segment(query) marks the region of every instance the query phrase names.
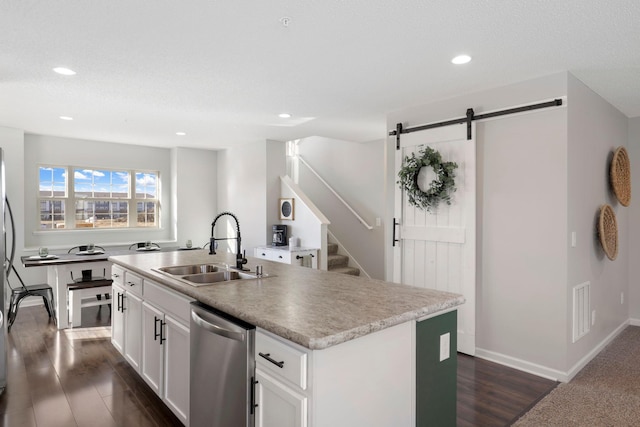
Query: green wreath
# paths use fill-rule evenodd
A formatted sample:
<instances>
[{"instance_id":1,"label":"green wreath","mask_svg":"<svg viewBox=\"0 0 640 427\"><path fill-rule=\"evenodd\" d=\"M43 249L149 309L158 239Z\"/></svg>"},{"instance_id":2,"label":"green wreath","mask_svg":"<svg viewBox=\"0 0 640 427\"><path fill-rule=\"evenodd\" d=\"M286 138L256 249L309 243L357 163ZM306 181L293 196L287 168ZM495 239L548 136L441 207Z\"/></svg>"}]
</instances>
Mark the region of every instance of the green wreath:
<instances>
[{"instance_id":1,"label":"green wreath","mask_svg":"<svg viewBox=\"0 0 640 427\"><path fill-rule=\"evenodd\" d=\"M455 182L455 170L459 166L454 162L443 162L440 153L432 148L427 146L419 152L419 157L413 153L404 159L404 165L400 170L398 174L400 188L406 192L410 204L416 207L425 209L430 212L438 206L442 200L451 206L451 194L456 191ZM427 166L432 167L437 176L429 185L428 191L423 191L419 188L418 181L418 176L421 169Z\"/></svg>"}]
</instances>

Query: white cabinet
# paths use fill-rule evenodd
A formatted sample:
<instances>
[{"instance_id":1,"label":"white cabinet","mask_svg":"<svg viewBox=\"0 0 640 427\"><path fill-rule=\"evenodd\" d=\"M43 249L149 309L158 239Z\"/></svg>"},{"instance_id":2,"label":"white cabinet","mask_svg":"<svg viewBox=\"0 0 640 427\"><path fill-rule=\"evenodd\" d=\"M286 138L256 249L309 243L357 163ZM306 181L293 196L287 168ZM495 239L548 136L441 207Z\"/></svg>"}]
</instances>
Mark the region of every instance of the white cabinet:
<instances>
[{"instance_id":1,"label":"white cabinet","mask_svg":"<svg viewBox=\"0 0 640 427\"><path fill-rule=\"evenodd\" d=\"M124 355L126 359L137 372L140 372L141 352L141 333L142 311L142 299L131 292L126 292L124 298L124 325L125 330L124 339Z\"/></svg>"},{"instance_id":2,"label":"white cabinet","mask_svg":"<svg viewBox=\"0 0 640 427\"><path fill-rule=\"evenodd\" d=\"M256 332L255 354L256 362L256 398L259 405L256 409L256 427L290 427L359 426L375 427L404 426L415 425L415 331L415 323L405 322L322 350L310 350L259 328Z\"/></svg>"},{"instance_id":3,"label":"white cabinet","mask_svg":"<svg viewBox=\"0 0 640 427\"><path fill-rule=\"evenodd\" d=\"M112 294L115 301L115 311L112 303L112 343L117 350L123 354L126 359L135 370L139 372L141 359L141 343L142 301L142 278L119 267L114 266L112 270L112 276L113 280L112 289Z\"/></svg>"},{"instance_id":4,"label":"white cabinet","mask_svg":"<svg viewBox=\"0 0 640 427\"><path fill-rule=\"evenodd\" d=\"M164 357L163 346L165 338L164 335L164 313L148 303L144 302L142 307L143 315L142 347L143 359L142 377L154 392L161 397L162 391L163 361Z\"/></svg>"},{"instance_id":5,"label":"white cabinet","mask_svg":"<svg viewBox=\"0 0 640 427\"><path fill-rule=\"evenodd\" d=\"M303 265L303 261L306 256L310 258L312 268L317 268L318 256L318 249L310 248L299 248L279 247L272 247L264 246L254 248L254 256L257 258L283 263L295 265Z\"/></svg>"},{"instance_id":6,"label":"white cabinet","mask_svg":"<svg viewBox=\"0 0 640 427\"><path fill-rule=\"evenodd\" d=\"M308 427L308 395L307 391L308 359L308 351L288 344L261 331L257 331L255 347L256 367L256 383L255 387L256 397L256 427Z\"/></svg>"},{"instance_id":7,"label":"white cabinet","mask_svg":"<svg viewBox=\"0 0 640 427\"><path fill-rule=\"evenodd\" d=\"M142 306L142 353L143 357L142 368L142 376L147 383L184 424L188 425L189 404L190 348L189 321L190 305L191 299L169 290L162 286L149 281L145 281L145 297Z\"/></svg>"},{"instance_id":8,"label":"white cabinet","mask_svg":"<svg viewBox=\"0 0 640 427\"><path fill-rule=\"evenodd\" d=\"M256 372L256 401L257 405L255 415L255 427L305 427L308 425L307 420L307 404L308 398L303 394L297 392L292 388L278 381L258 366Z\"/></svg>"},{"instance_id":9,"label":"white cabinet","mask_svg":"<svg viewBox=\"0 0 640 427\"><path fill-rule=\"evenodd\" d=\"M189 425L190 336L189 329L190 303L194 300L138 275L115 264L112 269L114 308L112 315L112 343L117 350L122 353L127 361L142 377L149 386L185 425Z\"/></svg>"},{"instance_id":10,"label":"white cabinet","mask_svg":"<svg viewBox=\"0 0 640 427\"><path fill-rule=\"evenodd\" d=\"M125 329L124 311L122 309L122 299L125 294L125 290L114 281L112 285L112 298L118 303L112 304L112 313L111 317L112 323L112 332L111 341L113 346L122 354L124 354L124 347L125 343L124 339Z\"/></svg>"},{"instance_id":11,"label":"white cabinet","mask_svg":"<svg viewBox=\"0 0 640 427\"><path fill-rule=\"evenodd\" d=\"M190 373L190 334L189 327L167 315L165 319L166 345L164 353L164 400L168 407L187 425L189 409Z\"/></svg>"}]
</instances>

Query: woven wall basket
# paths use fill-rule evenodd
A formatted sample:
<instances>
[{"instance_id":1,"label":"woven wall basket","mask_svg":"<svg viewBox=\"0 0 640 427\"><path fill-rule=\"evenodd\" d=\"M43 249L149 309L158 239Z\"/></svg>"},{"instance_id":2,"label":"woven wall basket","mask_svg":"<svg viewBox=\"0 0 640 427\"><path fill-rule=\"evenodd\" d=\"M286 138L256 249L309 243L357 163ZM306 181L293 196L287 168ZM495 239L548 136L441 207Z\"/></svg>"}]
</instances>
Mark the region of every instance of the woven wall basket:
<instances>
[{"instance_id":1,"label":"woven wall basket","mask_svg":"<svg viewBox=\"0 0 640 427\"><path fill-rule=\"evenodd\" d=\"M631 174L629 157L625 147L618 147L614 153L610 169L610 178L614 194L622 205L626 207L629 206L631 199Z\"/></svg>"},{"instance_id":2,"label":"woven wall basket","mask_svg":"<svg viewBox=\"0 0 640 427\"><path fill-rule=\"evenodd\" d=\"M618 253L618 231L615 213L610 205L606 204L601 206L598 224L598 233L600 242L605 253L610 260L615 260Z\"/></svg>"}]
</instances>

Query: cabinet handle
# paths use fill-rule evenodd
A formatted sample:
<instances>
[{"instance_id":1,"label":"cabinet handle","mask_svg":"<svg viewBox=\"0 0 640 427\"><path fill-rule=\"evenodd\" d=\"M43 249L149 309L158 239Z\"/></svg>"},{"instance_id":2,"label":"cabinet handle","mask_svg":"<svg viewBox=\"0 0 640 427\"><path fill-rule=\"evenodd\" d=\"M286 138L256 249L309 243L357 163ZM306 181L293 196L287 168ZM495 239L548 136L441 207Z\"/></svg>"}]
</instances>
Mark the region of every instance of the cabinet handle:
<instances>
[{"instance_id":1,"label":"cabinet handle","mask_svg":"<svg viewBox=\"0 0 640 427\"><path fill-rule=\"evenodd\" d=\"M162 319L158 319L157 316L154 316L154 341L157 341L158 337L160 337L161 333L158 332L158 327L157 329L158 324L158 321Z\"/></svg>"},{"instance_id":2,"label":"cabinet handle","mask_svg":"<svg viewBox=\"0 0 640 427\"><path fill-rule=\"evenodd\" d=\"M122 307L121 300L122 294L119 292L118 291L117 298L117 311L121 312L122 311Z\"/></svg>"},{"instance_id":3,"label":"cabinet handle","mask_svg":"<svg viewBox=\"0 0 640 427\"><path fill-rule=\"evenodd\" d=\"M113 278L119 278L120 276L118 274L114 273L112 275Z\"/></svg>"},{"instance_id":4,"label":"cabinet handle","mask_svg":"<svg viewBox=\"0 0 640 427\"><path fill-rule=\"evenodd\" d=\"M126 283L130 286L134 286L136 284L133 282L129 281Z\"/></svg>"},{"instance_id":5,"label":"cabinet handle","mask_svg":"<svg viewBox=\"0 0 640 427\"><path fill-rule=\"evenodd\" d=\"M164 337L164 326L166 326L166 322L162 321L162 319L158 319L160 322L160 331L159 335L160 339L160 345L162 345L165 340L166 342L166 337Z\"/></svg>"},{"instance_id":6,"label":"cabinet handle","mask_svg":"<svg viewBox=\"0 0 640 427\"><path fill-rule=\"evenodd\" d=\"M284 257L280 255L279 254L278 258L281 259Z\"/></svg>"},{"instance_id":7,"label":"cabinet handle","mask_svg":"<svg viewBox=\"0 0 640 427\"><path fill-rule=\"evenodd\" d=\"M264 253L262 253L261 256L266 256L266 254Z\"/></svg>"},{"instance_id":8,"label":"cabinet handle","mask_svg":"<svg viewBox=\"0 0 640 427\"><path fill-rule=\"evenodd\" d=\"M250 407L250 414L253 415L254 413L254 408L258 407L258 404L255 403L255 385L259 383L253 376L251 379L251 386Z\"/></svg>"},{"instance_id":9,"label":"cabinet handle","mask_svg":"<svg viewBox=\"0 0 640 427\"><path fill-rule=\"evenodd\" d=\"M278 362L270 357L270 353L265 354L261 352L259 352L259 356L263 357L264 358L270 362L281 368L283 368L285 362L283 361Z\"/></svg>"},{"instance_id":10,"label":"cabinet handle","mask_svg":"<svg viewBox=\"0 0 640 427\"><path fill-rule=\"evenodd\" d=\"M123 294L122 295L121 312L123 312L123 314L126 309L124 301L126 297L126 296L127 295Z\"/></svg>"}]
</instances>

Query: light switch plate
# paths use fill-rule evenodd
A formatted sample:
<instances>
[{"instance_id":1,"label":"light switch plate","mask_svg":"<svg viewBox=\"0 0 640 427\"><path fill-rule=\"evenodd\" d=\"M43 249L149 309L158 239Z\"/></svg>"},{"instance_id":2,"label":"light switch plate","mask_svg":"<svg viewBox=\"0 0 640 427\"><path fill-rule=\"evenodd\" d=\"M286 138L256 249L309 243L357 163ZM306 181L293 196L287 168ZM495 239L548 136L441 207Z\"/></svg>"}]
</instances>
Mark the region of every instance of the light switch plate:
<instances>
[{"instance_id":1,"label":"light switch plate","mask_svg":"<svg viewBox=\"0 0 640 427\"><path fill-rule=\"evenodd\" d=\"M450 333L447 333L440 336L440 362L444 361L450 357Z\"/></svg>"}]
</instances>

